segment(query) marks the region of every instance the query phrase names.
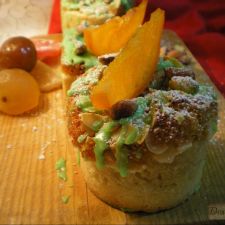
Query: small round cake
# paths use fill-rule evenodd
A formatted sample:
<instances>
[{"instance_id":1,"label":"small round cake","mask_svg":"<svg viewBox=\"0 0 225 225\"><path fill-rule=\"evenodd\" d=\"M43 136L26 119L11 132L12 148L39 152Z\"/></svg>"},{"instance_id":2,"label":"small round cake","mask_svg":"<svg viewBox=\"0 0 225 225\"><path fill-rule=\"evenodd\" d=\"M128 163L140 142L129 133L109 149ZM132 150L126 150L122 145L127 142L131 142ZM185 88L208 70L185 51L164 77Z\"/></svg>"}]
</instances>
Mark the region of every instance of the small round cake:
<instances>
[{"instance_id":1,"label":"small round cake","mask_svg":"<svg viewBox=\"0 0 225 225\"><path fill-rule=\"evenodd\" d=\"M113 0L109 1L97 0L91 0L93 1L88 0L76 1L78 0L73 1L69 0L62 0L61 3L62 25L63 29L70 28L77 28L78 30L86 27L86 26L102 24L103 23L108 19L109 19L115 16L120 12L123 5L121 1L122 0Z\"/></svg>"},{"instance_id":2,"label":"small round cake","mask_svg":"<svg viewBox=\"0 0 225 225\"><path fill-rule=\"evenodd\" d=\"M217 102L212 87L196 82L194 72L174 60L161 58L159 62L152 81L143 93L135 98L120 101L107 110L97 110L92 104L90 97L91 90L101 80L107 65L100 65L90 69L73 83L68 93L68 113L69 121L68 126L70 135L75 146L75 151L79 151L81 156L80 167L89 188L95 195L112 206L125 210L134 211L155 212L173 207L184 201L199 188L206 156L206 145L215 132L217 121Z\"/></svg>"}]
</instances>

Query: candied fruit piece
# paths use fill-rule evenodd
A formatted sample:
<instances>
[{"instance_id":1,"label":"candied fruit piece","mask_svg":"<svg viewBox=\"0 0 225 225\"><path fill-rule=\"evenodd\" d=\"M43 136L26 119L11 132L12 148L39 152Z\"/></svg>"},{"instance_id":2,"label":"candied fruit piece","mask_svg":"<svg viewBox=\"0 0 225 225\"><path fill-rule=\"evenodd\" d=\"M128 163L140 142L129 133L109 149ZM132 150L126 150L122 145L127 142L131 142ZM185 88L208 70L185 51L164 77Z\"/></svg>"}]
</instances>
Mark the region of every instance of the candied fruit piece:
<instances>
[{"instance_id":1,"label":"candied fruit piece","mask_svg":"<svg viewBox=\"0 0 225 225\"><path fill-rule=\"evenodd\" d=\"M136 34L129 41L122 51L110 65L106 69L103 73L103 77L96 86L92 89L91 98L93 104L96 108L101 109L107 109L111 108L114 104L122 100L127 99L133 98L137 96L143 92L148 86L150 81L153 79L153 75L156 69L157 64L159 57L160 45L160 41L163 29L164 21L164 10L158 9L152 13L150 20L137 30Z\"/></svg>"},{"instance_id":2,"label":"candied fruit piece","mask_svg":"<svg viewBox=\"0 0 225 225\"><path fill-rule=\"evenodd\" d=\"M104 24L96 28L88 28L84 30L84 39L87 46L91 53L98 56L110 53L118 52L122 48L123 48L128 41L142 23L143 22L148 1L144 0L140 5L136 7L129 10L124 16L120 17L115 17L108 21Z\"/></svg>"}]
</instances>

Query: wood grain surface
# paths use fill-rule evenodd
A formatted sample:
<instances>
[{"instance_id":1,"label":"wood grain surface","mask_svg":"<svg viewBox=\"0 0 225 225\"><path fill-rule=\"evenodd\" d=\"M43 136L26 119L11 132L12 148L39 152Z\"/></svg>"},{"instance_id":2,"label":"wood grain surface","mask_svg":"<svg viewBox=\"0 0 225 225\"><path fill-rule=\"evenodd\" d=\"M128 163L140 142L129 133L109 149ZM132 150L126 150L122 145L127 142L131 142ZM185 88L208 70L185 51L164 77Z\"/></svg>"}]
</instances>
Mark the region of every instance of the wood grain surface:
<instances>
[{"instance_id":1,"label":"wood grain surface","mask_svg":"<svg viewBox=\"0 0 225 225\"><path fill-rule=\"evenodd\" d=\"M98 199L88 190L77 165L76 156L67 135L66 122L66 117L64 109L63 94L62 89L51 93L42 95L40 106L37 110L30 114L17 117L10 117L6 115L0 114L0 224L216 224L223 223L223 221L210 221L208 218L208 204L222 203L225 204L225 100L218 91L219 113L218 131L213 140L208 146L208 160L205 167L201 189L187 201L173 209L158 213L153 214L135 213L124 213L107 205ZM58 178L55 168L55 162L62 157L67 160L67 172L68 180L64 181ZM198 79L210 84L211 82L198 64L194 63L193 66L198 73ZM174 33L167 32L165 37L174 40ZM63 203L62 197L69 196L69 200L67 204Z\"/></svg>"}]
</instances>

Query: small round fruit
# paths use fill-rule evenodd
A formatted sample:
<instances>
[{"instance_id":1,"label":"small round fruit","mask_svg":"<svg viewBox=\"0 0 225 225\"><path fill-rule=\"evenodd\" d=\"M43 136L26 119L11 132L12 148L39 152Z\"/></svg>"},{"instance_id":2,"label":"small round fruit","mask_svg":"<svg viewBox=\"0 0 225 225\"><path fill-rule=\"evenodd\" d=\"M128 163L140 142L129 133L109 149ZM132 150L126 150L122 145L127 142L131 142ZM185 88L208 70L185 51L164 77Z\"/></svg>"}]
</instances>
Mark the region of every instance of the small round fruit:
<instances>
[{"instance_id":1,"label":"small round fruit","mask_svg":"<svg viewBox=\"0 0 225 225\"><path fill-rule=\"evenodd\" d=\"M2 45L0 49L0 68L4 68L6 69L13 68L17 68L25 70L29 72L32 70L36 63L37 59L37 55L35 47L32 41L27 38L23 37L14 37L5 41Z\"/></svg>"},{"instance_id":2,"label":"small round fruit","mask_svg":"<svg viewBox=\"0 0 225 225\"><path fill-rule=\"evenodd\" d=\"M38 105L40 93L38 84L35 80L30 74L25 71L18 69L7 69L0 71L0 111L10 115L18 115L23 113L32 109Z\"/></svg>"}]
</instances>

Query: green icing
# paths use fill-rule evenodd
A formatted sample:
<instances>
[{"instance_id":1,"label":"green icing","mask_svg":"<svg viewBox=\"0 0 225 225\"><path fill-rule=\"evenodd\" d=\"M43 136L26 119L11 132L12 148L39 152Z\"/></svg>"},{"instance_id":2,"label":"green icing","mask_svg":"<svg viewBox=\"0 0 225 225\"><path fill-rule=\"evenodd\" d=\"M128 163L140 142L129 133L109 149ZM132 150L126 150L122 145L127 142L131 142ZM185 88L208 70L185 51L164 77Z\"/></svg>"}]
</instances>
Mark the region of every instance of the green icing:
<instances>
[{"instance_id":1,"label":"green icing","mask_svg":"<svg viewBox=\"0 0 225 225\"><path fill-rule=\"evenodd\" d=\"M150 102L148 98L144 97L139 97L135 99L135 101L138 106L137 110L136 111L132 116L125 118L120 119L118 122L122 125L116 144L116 162L121 176L123 177L127 176L128 168L128 150L125 145L130 145L135 143L138 139L145 127L147 126L144 114L147 107L149 106Z\"/></svg>"},{"instance_id":2,"label":"green icing","mask_svg":"<svg viewBox=\"0 0 225 225\"><path fill-rule=\"evenodd\" d=\"M76 81L75 80L71 86L70 90L68 90L67 95L70 97L76 95L75 100L75 105L83 111L81 112L94 112L98 113L100 111L94 108L90 99L90 87L98 83L99 77L101 74L102 66L98 66L95 68L93 68L86 72L86 76L80 76Z\"/></svg>"},{"instance_id":3,"label":"green icing","mask_svg":"<svg viewBox=\"0 0 225 225\"><path fill-rule=\"evenodd\" d=\"M71 86L70 90L67 93L68 96L70 97L74 95L89 95L90 93L90 85L96 85L99 79L99 73L89 72L85 75L87 76L82 76L77 79Z\"/></svg>"},{"instance_id":4,"label":"green icing","mask_svg":"<svg viewBox=\"0 0 225 225\"><path fill-rule=\"evenodd\" d=\"M58 177L63 180L66 181L67 181L66 165L66 160L62 158L60 159L56 162L56 163L55 167L57 172Z\"/></svg>"},{"instance_id":5,"label":"green icing","mask_svg":"<svg viewBox=\"0 0 225 225\"><path fill-rule=\"evenodd\" d=\"M90 95L79 95L76 100L76 105L77 107L82 109L91 107L92 105L91 100L89 96Z\"/></svg>"},{"instance_id":6,"label":"green icing","mask_svg":"<svg viewBox=\"0 0 225 225\"><path fill-rule=\"evenodd\" d=\"M182 63L178 60L175 58L172 57L167 60L170 61L173 65L175 67L180 68L184 67Z\"/></svg>"},{"instance_id":7,"label":"green icing","mask_svg":"<svg viewBox=\"0 0 225 225\"><path fill-rule=\"evenodd\" d=\"M148 104L149 104L149 99L142 97L135 99L138 107L135 113L130 117L121 119L117 121L112 121L105 123L95 136L94 138L95 144L94 152L95 152L97 168L102 169L104 165L104 152L108 147L108 142L111 138L112 132L115 126L119 125L121 126L118 138L115 144L116 154L116 163L119 170L121 176L123 177L127 176L128 164L128 150L125 145L130 145L136 142L143 129L146 125L143 118L143 115Z\"/></svg>"},{"instance_id":8,"label":"green icing","mask_svg":"<svg viewBox=\"0 0 225 225\"><path fill-rule=\"evenodd\" d=\"M62 7L71 10L75 10L80 11L86 14L94 14L97 16L104 15L110 17L114 16L112 14L108 12L108 4L107 4L102 0L65 0L61 0ZM102 7L107 7L105 10L101 11L97 10ZM112 2L111 5L115 3L113 2Z\"/></svg>"},{"instance_id":9,"label":"green icing","mask_svg":"<svg viewBox=\"0 0 225 225\"><path fill-rule=\"evenodd\" d=\"M96 11L95 8L98 8L102 6L107 6L109 5L102 0L94 0L96 1L90 0L61 0L62 7L71 10L78 10L86 8L90 8L90 5L93 10L91 11L94 12ZM121 4L122 4L126 11L130 9L130 8L134 6L135 1L133 0L121 0ZM111 6L113 3L114 5L116 1L112 1ZM110 14L109 17L114 16ZM98 12L97 13L98 15Z\"/></svg>"},{"instance_id":10,"label":"green icing","mask_svg":"<svg viewBox=\"0 0 225 225\"><path fill-rule=\"evenodd\" d=\"M71 10L78 10L82 7L94 7L99 6L100 2L102 4L104 4L103 0L94 0L96 1L90 0L61 0L61 3L63 7Z\"/></svg>"},{"instance_id":11,"label":"green icing","mask_svg":"<svg viewBox=\"0 0 225 225\"><path fill-rule=\"evenodd\" d=\"M79 9L79 3L78 5L79 1L77 0L72 0L74 1L68 0L61 0L62 7L65 8L73 10L75 9L75 10Z\"/></svg>"},{"instance_id":12,"label":"green icing","mask_svg":"<svg viewBox=\"0 0 225 225\"><path fill-rule=\"evenodd\" d=\"M92 130L96 132L99 131L99 130L102 126L104 122L102 120L99 120L95 121L92 125Z\"/></svg>"},{"instance_id":13,"label":"green icing","mask_svg":"<svg viewBox=\"0 0 225 225\"><path fill-rule=\"evenodd\" d=\"M116 160L117 166L119 170L120 174L122 177L126 177L128 172L128 149L124 146L126 138L127 128L127 126L125 125L123 126L122 126L119 137L117 140L116 145Z\"/></svg>"},{"instance_id":14,"label":"green icing","mask_svg":"<svg viewBox=\"0 0 225 225\"><path fill-rule=\"evenodd\" d=\"M94 151L96 158L96 165L98 169L102 169L104 166L104 151L107 149L108 145L108 141L110 138L113 130L117 124L117 122L113 121L109 121L111 122L104 123L104 124L97 134L96 134L94 138L95 144Z\"/></svg>"},{"instance_id":15,"label":"green icing","mask_svg":"<svg viewBox=\"0 0 225 225\"><path fill-rule=\"evenodd\" d=\"M94 112L98 113L100 111L93 107L93 106L89 95L78 95L75 102L75 105L83 111L81 112L88 112L92 113Z\"/></svg>"},{"instance_id":16,"label":"green icing","mask_svg":"<svg viewBox=\"0 0 225 225\"><path fill-rule=\"evenodd\" d=\"M145 120L144 122L143 116L145 112L145 109L148 107L149 103L149 99L145 97L139 97L135 99L135 101L138 106L137 110L136 111L132 116L125 118L120 119L119 122L121 125L128 124L133 124L138 127L140 128L144 126L145 124Z\"/></svg>"},{"instance_id":17,"label":"green icing","mask_svg":"<svg viewBox=\"0 0 225 225\"><path fill-rule=\"evenodd\" d=\"M157 71L163 70L169 67L183 67L183 64L179 62L176 58L172 58L165 60L164 60L161 56L157 65Z\"/></svg>"},{"instance_id":18,"label":"green icing","mask_svg":"<svg viewBox=\"0 0 225 225\"><path fill-rule=\"evenodd\" d=\"M61 61L63 62L61 63L67 65L84 64L86 69L94 66L97 65L98 62L97 57L88 52L87 52L82 55L78 55L76 54L76 50L77 46L76 45L77 41L79 41L83 42L83 37L79 34L77 32L74 28L69 28L71 29L66 29L63 34L64 37L62 45L63 45L63 53Z\"/></svg>"},{"instance_id":19,"label":"green icing","mask_svg":"<svg viewBox=\"0 0 225 225\"><path fill-rule=\"evenodd\" d=\"M157 68L158 72L160 70L162 70L168 67L173 67L173 63L171 61L167 60L163 60L163 58L160 58L158 64L157 63Z\"/></svg>"},{"instance_id":20,"label":"green icing","mask_svg":"<svg viewBox=\"0 0 225 225\"><path fill-rule=\"evenodd\" d=\"M60 158L56 163L55 167L57 171L58 170L62 170L61 169L63 170L66 166L66 160L64 158Z\"/></svg>"}]
</instances>

